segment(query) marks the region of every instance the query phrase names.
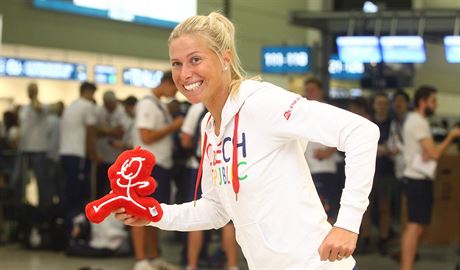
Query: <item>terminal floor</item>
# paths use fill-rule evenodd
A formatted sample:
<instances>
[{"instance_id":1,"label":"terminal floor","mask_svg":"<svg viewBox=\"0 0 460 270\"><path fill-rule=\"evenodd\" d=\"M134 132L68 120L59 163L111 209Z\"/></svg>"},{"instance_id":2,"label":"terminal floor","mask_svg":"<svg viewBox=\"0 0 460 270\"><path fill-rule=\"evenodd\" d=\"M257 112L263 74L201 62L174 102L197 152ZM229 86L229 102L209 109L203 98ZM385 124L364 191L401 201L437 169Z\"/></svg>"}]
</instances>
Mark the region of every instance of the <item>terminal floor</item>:
<instances>
[{"instance_id":1,"label":"terminal floor","mask_svg":"<svg viewBox=\"0 0 460 270\"><path fill-rule=\"evenodd\" d=\"M0 270L90 270L131 270L133 265L133 259L128 257L120 258L98 259L67 257L63 252L43 251L34 251L22 249L16 244L0 245ZM454 270L456 263L460 262L460 256L453 247L423 247L420 252L420 260L416 263L415 270ZM356 256L357 263L359 270L395 270L399 269L398 264L387 256L385 257L375 254ZM177 242L170 240L173 236L165 234L162 238L162 248L164 251L164 258L170 262L179 265L180 261L180 257L181 245ZM240 256L240 270L248 269L242 256Z\"/></svg>"}]
</instances>

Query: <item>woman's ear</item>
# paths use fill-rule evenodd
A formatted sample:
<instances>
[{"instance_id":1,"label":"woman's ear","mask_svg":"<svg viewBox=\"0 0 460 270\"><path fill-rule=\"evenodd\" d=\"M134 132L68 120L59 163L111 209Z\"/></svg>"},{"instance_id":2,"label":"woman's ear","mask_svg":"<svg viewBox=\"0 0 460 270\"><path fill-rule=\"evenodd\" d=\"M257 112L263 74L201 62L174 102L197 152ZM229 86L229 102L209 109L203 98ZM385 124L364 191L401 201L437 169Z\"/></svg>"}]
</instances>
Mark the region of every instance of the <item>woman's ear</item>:
<instances>
[{"instance_id":1,"label":"woman's ear","mask_svg":"<svg viewBox=\"0 0 460 270\"><path fill-rule=\"evenodd\" d=\"M231 50L229 49L224 52L223 57L224 70L227 70L231 65L232 60L233 56Z\"/></svg>"}]
</instances>

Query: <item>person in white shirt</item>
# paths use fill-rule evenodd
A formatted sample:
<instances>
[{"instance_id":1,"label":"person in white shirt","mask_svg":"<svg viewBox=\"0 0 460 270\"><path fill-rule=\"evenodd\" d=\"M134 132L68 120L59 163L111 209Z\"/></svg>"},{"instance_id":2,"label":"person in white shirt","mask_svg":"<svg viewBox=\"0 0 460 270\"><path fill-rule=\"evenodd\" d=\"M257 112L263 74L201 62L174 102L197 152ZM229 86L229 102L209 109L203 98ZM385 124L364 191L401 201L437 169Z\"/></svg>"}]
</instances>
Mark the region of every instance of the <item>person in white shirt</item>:
<instances>
[{"instance_id":1,"label":"person in white shirt","mask_svg":"<svg viewBox=\"0 0 460 270\"><path fill-rule=\"evenodd\" d=\"M63 202L63 207L67 232L69 235L72 228L72 218L77 215L83 212L86 204L90 198L90 178L89 174L90 160L94 161L98 160L95 145L97 133L96 125L97 121L96 114L96 106L94 102L94 94L97 88L93 83L87 82L83 82L80 86L80 97L65 108L61 121L60 130L60 145L59 150L62 166L64 170L66 181Z\"/></svg>"},{"instance_id":2,"label":"person in white shirt","mask_svg":"<svg viewBox=\"0 0 460 270\"><path fill-rule=\"evenodd\" d=\"M305 155L316 189L324 207L330 223L332 224L335 222L337 215L339 206L340 194L340 180L337 174L337 168L335 155L337 152L335 148L325 146L319 143L313 142L308 142ZM308 100L314 100L320 102L325 102L324 92L322 86L321 81L315 78L309 78L304 82L305 96Z\"/></svg>"},{"instance_id":3,"label":"person in white shirt","mask_svg":"<svg viewBox=\"0 0 460 270\"><path fill-rule=\"evenodd\" d=\"M123 136L122 141L123 148L133 148L133 143L134 121L134 110L135 106L138 101L138 99L137 98L133 96L129 96L123 101L123 105L125 110L125 121L126 121L124 125L126 128L126 130Z\"/></svg>"},{"instance_id":4,"label":"person in white shirt","mask_svg":"<svg viewBox=\"0 0 460 270\"><path fill-rule=\"evenodd\" d=\"M402 234L401 245L401 270L412 270L416 253L418 248L420 238L429 223L430 225L433 199L433 182L432 176L427 174L427 171L422 168L424 166L429 166L429 163L439 159L447 149L450 143L456 138L460 137L460 127L453 128L448 134L444 141L437 145L433 140L428 120L427 119L435 113L437 106L436 89L431 86L421 86L417 90L414 96L415 111L408 115L403 127L403 133L404 145L403 152L406 165L403 173L404 179L404 188L407 198L408 222Z\"/></svg>"},{"instance_id":5,"label":"person in white shirt","mask_svg":"<svg viewBox=\"0 0 460 270\"><path fill-rule=\"evenodd\" d=\"M118 101L115 94L112 90L107 90L103 95L103 105L96 107L97 123L97 137L96 145L97 153L99 158L97 166L96 198L100 198L110 191L110 182L108 178L107 172L109 168L115 161L118 156L122 151L121 149L116 147L113 143L117 140L121 140L128 128L126 125L126 115L123 107Z\"/></svg>"},{"instance_id":6,"label":"person in white shirt","mask_svg":"<svg viewBox=\"0 0 460 270\"><path fill-rule=\"evenodd\" d=\"M303 98L269 83L245 79L235 48L234 25L221 14L213 12L207 16L193 16L176 26L169 38L169 51L174 81L177 87L191 103L203 102L209 112L202 121L202 155L197 181L201 180L202 196L198 201L176 205L161 204L163 216L159 222L155 223L127 214L123 208L114 211L117 219L134 226L154 226L162 229L185 231L217 229L232 221L236 230L236 239L241 247L250 269L304 269L329 270L336 269L353 270L355 263L352 254L355 248L362 216L368 204L368 197L372 183L379 132L377 126L364 118L332 106ZM333 227L329 223L313 183L304 155L307 141L314 141L330 147L334 147L346 153L346 180L337 221Z\"/></svg>"},{"instance_id":7,"label":"person in white shirt","mask_svg":"<svg viewBox=\"0 0 460 270\"><path fill-rule=\"evenodd\" d=\"M124 122L122 126L124 127L123 137L120 139L113 140L111 144L116 148L121 150L125 150L129 149L134 148L133 141L134 128L134 124L135 112L134 114L135 106L139 100L133 96L129 96L122 101L123 106Z\"/></svg>"},{"instance_id":8,"label":"person in white shirt","mask_svg":"<svg viewBox=\"0 0 460 270\"><path fill-rule=\"evenodd\" d=\"M19 157L20 167L19 179L19 183L22 183L21 187L17 189L18 193L18 199L22 199L23 187L26 183L21 180L26 178L22 174L32 171L36 178L38 187L39 207L41 211L46 211L53 204L52 200L57 191L57 187L48 174L47 165L48 140L47 142L48 125L47 118L49 114L53 110L52 105L45 105L40 102L38 98L39 91L37 83L30 83L27 88L28 96L30 100L30 104L22 106L19 112L19 125L20 129L19 134Z\"/></svg>"},{"instance_id":9,"label":"person in white shirt","mask_svg":"<svg viewBox=\"0 0 460 270\"><path fill-rule=\"evenodd\" d=\"M169 71L164 73L159 86L152 89L152 92L138 101L135 110L135 117L133 133L133 140L134 146L139 146L152 152L156 158L156 163L151 174L158 184L153 196L161 203L169 203L171 192L171 169L173 165L172 155L173 153L173 143L172 134L180 129L183 121L183 116L179 116L173 119L170 114L166 105L159 99L163 97L174 97L177 91L177 89L173 82L171 72ZM160 258L158 242L159 232L158 228L148 227L132 227L132 236L136 263L133 270L141 270L158 269L162 267L173 269L174 267Z\"/></svg>"}]
</instances>

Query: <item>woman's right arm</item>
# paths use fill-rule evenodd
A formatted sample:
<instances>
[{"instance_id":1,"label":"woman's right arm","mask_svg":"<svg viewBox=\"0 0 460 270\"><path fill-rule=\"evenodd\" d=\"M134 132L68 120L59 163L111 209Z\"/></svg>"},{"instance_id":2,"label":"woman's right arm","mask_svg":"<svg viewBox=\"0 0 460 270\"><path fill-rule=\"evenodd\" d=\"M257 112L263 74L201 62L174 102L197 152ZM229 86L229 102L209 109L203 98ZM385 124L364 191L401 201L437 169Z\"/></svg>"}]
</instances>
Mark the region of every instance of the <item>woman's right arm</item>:
<instances>
[{"instance_id":1,"label":"woman's right arm","mask_svg":"<svg viewBox=\"0 0 460 270\"><path fill-rule=\"evenodd\" d=\"M209 171L205 175L202 180L202 187L203 193L201 198L196 201L196 207L193 201L187 203L170 205L164 204L160 204L164 214L159 222L150 222L146 219L140 218L127 214L124 209L119 209L113 212L118 220L123 221L126 225L135 226L143 226L147 225L157 227L163 230L186 231L191 231L217 229L227 224L230 220L228 215L220 203L213 187Z\"/></svg>"},{"instance_id":2,"label":"woman's right arm","mask_svg":"<svg viewBox=\"0 0 460 270\"><path fill-rule=\"evenodd\" d=\"M194 202L190 202L182 204L174 205L161 204L163 212L162 219L158 222L152 222L129 215L124 212L124 209L120 209L114 212L117 219L123 221L126 225L137 226L143 226L147 225L157 227L163 230L190 231L216 229L224 226L230 221L230 217L222 205L212 180L212 175L210 163L206 154L203 161L203 176L201 182L202 195L200 199L196 201L195 207ZM204 130L202 122L202 132Z\"/></svg>"}]
</instances>

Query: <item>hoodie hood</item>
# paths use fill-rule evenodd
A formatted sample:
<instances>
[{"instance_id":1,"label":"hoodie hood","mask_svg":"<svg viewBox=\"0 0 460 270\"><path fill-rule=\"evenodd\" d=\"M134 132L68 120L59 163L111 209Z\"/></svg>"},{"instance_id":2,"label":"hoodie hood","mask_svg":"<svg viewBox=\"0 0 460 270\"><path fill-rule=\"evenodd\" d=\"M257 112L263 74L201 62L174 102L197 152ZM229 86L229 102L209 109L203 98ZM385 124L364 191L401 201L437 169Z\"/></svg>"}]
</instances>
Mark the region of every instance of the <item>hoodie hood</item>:
<instances>
[{"instance_id":1,"label":"hoodie hood","mask_svg":"<svg viewBox=\"0 0 460 270\"><path fill-rule=\"evenodd\" d=\"M230 94L223 108L222 113L221 131L225 130L226 126L231 122L233 117L237 114L243 105L246 100L253 94L264 87L267 83L253 80L244 80L241 84L237 93L233 95Z\"/></svg>"},{"instance_id":2,"label":"hoodie hood","mask_svg":"<svg viewBox=\"0 0 460 270\"><path fill-rule=\"evenodd\" d=\"M245 101L253 94L264 87L265 83L259 81L249 80L245 80L241 84L236 95L229 95L222 111L222 120L219 133L222 137L227 126L231 122L232 118L234 123L233 138L232 161L232 178L231 182L237 201L238 199L239 185L238 162L238 155L237 148L238 136L239 112ZM196 203L197 194L201 179L204 154L207 148L208 140L208 133L213 134L212 125L210 125L211 115L208 115L206 122L202 148L202 153L196 181L194 200Z\"/></svg>"}]
</instances>

